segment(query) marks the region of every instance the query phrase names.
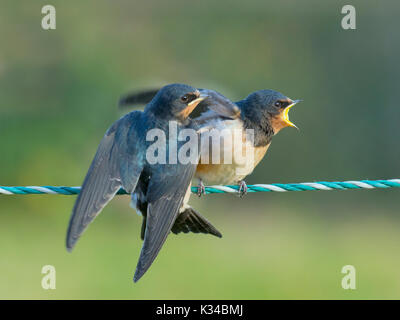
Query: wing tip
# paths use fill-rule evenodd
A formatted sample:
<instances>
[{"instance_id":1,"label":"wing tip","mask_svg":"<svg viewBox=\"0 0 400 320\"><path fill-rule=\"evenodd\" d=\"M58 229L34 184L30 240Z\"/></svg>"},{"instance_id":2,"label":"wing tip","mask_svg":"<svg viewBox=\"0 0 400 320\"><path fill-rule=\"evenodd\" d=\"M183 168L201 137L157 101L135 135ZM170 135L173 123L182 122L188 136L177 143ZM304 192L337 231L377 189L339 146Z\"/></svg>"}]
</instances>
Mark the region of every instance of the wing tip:
<instances>
[{"instance_id":1,"label":"wing tip","mask_svg":"<svg viewBox=\"0 0 400 320\"><path fill-rule=\"evenodd\" d=\"M139 258L134 275L133 280L134 283L138 282L148 270L152 264L152 261L153 263L154 259L149 259L148 256L146 258L143 254L143 248L142 246L142 251Z\"/></svg>"},{"instance_id":2,"label":"wing tip","mask_svg":"<svg viewBox=\"0 0 400 320\"><path fill-rule=\"evenodd\" d=\"M71 252L73 249L76 243L76 238L75 241L72 235L73 234L72 229L72 219L71 219L69 224L68 227L65 242L66 248L68 252ZM73 213L72 218L74 215Z\"/></svg>"},{"instance_id":3,"label":"wing tip","mask_svg":"<svg viewBox=\"0 0 400 320\"><path fill-rule=\"evenodd\" d=\"M154 97L158 92L161 88L155 88L153 89L148 89L136 91L122 96L120 98L118 101L118 108L124 108L128 106L132 106L145 105L149 103Z\"/></svg>"},{"instance_id":4,"label":"wing tip","mask_svg":"<svg viewBox=\"0 0 400 320\"><path fill-rule=\"evenodd\" d=\"M66 244L66 248L68 252L72 252L72 250L73 250L75 246L75 242L70 239L67 239Z\"/></svg>"},{"instance_id":5,"label":"wing tip","mask_svg":"<svg viewBox=\"0 0 400 320\"><path fill-rule=\"evenodd\" d=\"M145 271L142 270L137 268L134 275L133 280L134 283L136 283L140 280L143 275L144 275Z\"/></svg>"},{"instance_id":6,"label":"wing tip","mask_svg":"<svg viewBox=\"0 0 400 320\"><path fill-rule=\"evenodd\" d=\"M71 253L74 248L78 239L79 238L74 238L72 235L71 229L71 225L70 225L67 232L66 241L65 243L67 251Z\"/></svg>"},{"instance_id":7,"label":"wing tip","mask_svg":"<svg viewBox=\"0 0 400 320\"><path fill-rule=\"evenodd\" d=\"M130 97L129 95L125 95L125 96L120 97L117 103L118 108L122 108L132 104L130 102Z\"/></svg>"}]
</instances>

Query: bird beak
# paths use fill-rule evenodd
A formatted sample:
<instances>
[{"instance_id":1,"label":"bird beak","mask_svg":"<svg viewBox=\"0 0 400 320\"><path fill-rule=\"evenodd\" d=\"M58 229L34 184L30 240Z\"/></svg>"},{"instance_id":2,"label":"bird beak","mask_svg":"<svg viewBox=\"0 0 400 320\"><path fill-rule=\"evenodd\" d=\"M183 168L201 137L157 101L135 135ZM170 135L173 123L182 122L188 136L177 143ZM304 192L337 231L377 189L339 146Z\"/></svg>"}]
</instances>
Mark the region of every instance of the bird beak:
<instances>
[{"instance_id":1,"label":"bird beak","mask_svg":"<svg viewBox=\"0 0 400 320\"><path fill-rule=\"evenodd\" d=\"M199 97L189 103L185 109L181 112L181 114L185 120L188 116L189 116L200 102L209 97L207 94L203 93L200 93L198 90L194 93Z\"/></svg>"},{"instance_id":2,"label":"bird beak","mask_svg":"<svg viewBox=\"0 0 400 320\"><path fill-rule=\"evenodd\" d=\"M209 97L208 95L204 93L200 93L199 91L196 91L196 93L198 96L198 98L197 98L188 104L188 107L190 107L194 106L193 109L197 106L200 102Z\"/></svg>"},{"instance_id":3,"label":"bird beak","mask_svg":"<svg viewBox=\"0 0 400 320\"><path fill-rule=\"evenodd\" d=\"M289 120L289 112L292 107L298 103L302 101L303 100L295 100L283 110L283 114L282 115L283 119L288 126L294 127L299 130L299 128L293 123Z\"/></svg>"}]
</instances>

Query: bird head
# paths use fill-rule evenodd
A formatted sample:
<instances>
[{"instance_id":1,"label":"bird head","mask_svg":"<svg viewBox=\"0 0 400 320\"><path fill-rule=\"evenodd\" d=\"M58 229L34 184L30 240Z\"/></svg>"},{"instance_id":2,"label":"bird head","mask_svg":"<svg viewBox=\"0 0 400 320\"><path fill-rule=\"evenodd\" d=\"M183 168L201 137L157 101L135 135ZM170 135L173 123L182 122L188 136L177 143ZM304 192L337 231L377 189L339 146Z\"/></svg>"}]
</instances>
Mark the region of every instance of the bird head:
<instances>
[{"instance_id":1,"label":"bird head","mask_svg":"<svg viewBox=\"0 0 400 320\"><path fill-rule=\"evenodd\" d=\"M244 100L246 103L246 113L261 122L261 123L266 122L271 126L275 134L285 127L293 127L297 128L297 126L289 120L289 112L292 107L302 100L292 100L279 92L272 90L260 90L251 94Z\"/></svg>"},{"instance_id":2,"label":"bird head","mask_svg":"<svg viewBox=\"0 0 400 320\"><path fill-rule=\"evenodd\" d=\"M199 103L205 99L207 95L199 92L196 88L183 84L170 84L160 89L150 103L145 109L150 110L158 117L168 120L177 120L182 122L186 120Z\"/></svg>"}]
</instances>

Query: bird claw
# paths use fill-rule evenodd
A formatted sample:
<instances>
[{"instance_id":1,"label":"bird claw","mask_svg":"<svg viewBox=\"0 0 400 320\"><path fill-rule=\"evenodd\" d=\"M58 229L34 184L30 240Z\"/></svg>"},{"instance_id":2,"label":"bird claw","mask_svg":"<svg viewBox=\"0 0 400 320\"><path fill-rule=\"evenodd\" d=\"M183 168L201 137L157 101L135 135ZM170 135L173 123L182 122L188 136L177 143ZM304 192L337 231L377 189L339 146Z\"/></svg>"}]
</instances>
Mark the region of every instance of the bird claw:
<instances>
[{"instance_id":1,"label":"bird claw","mask_svg":"<svg viewBox=\"0 0 400 320\"><path fill-rule=\"evenodd\" d=\"M200 180L198 185L197 188L197 193L198 197L201 197L204 193L205 195L205 187L202 181Z\"/></svg>"},{"instance_id":2,"label":"bird claw","mask_svg":"<svg viewBox=\"0 0 400 320\"><path fill-rule=\"evenodd\" d=\"M242 198L243 196L247 194L248 188L246 183L243 180L239 182L239 188L238 192L240 197Z\"/></svg>"}]
</instances>

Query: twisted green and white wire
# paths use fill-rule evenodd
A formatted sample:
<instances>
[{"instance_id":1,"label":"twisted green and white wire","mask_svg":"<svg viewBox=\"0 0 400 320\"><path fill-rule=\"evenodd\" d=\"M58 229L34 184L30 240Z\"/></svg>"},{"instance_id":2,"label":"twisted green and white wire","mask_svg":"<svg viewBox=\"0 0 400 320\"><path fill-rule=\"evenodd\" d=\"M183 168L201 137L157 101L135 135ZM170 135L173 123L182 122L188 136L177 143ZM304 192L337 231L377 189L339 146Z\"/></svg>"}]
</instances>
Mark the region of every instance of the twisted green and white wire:
<instances>
[{"instance_id":1,"label":"twisted green and white wire","mask_svg":"<svg viewBox=\"0 0 400 320\"><path fill-rule=\"evenodd\" d=\"M368 189L383 188L381 189L394 188L400 188L400 179L390 179L388 180L361 180L353 181L331 182L322 181L316 182L293 183L285 184L278 183L268 184L262 184L248 185L247 193L260 192L277 192L300 191L313 191L322 190L324 191L339 190ZM80 187L52 186L0 186L0 194L7 195L47 194L51 194L74 195L79 193L81 188ZM233 185L222 186L219 185L215 186L205 186L205 194L220 193L238 193L239 186ZM197 194L197 187L192 187L192 192ZM122 188L117 194L127 194Z\"/></svg>"}]
</instances>

